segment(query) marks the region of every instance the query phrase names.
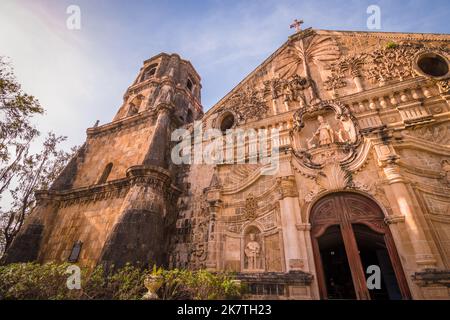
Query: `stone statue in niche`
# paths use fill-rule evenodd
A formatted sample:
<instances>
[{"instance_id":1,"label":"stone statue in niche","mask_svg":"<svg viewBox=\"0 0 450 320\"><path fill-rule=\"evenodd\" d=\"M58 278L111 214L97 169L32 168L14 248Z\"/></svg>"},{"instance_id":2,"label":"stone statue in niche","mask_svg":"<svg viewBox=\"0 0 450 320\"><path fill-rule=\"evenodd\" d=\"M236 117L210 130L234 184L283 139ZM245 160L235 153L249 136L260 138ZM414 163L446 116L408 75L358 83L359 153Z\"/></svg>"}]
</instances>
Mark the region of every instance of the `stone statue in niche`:
<instances>
[{"instance_id":1,"label":"stone statue in niche","mask_svg":"<svg viewBox=\"0 0 450 320\"><path fill-rule=\"evenodd\" d=\"M443 178L445 183L450 186L450 160L442 160L441 164L441 168L442 170L441 175Z\"/></svg>"},{"instance_id":2,"label":"stone statue in niche","mask_svg":"<svg viewBox=\"0 0 450 320\"><path fill-rule=\"evenodd\" d=\"M250 238L248 242L245 247L244 254L245 252L246 264L246 269L249 270L256 270L260 269L261 253L261 248L260 244L256 241L256 234L254 233L250 233L249 236Z\"/></svg>"},{"instance_id":3,"label":"stone statue in niche","mask_svg":"<svg viewBox=\"0 0 450 320\"><path fill-rule=\"evenodd\" d=\"M332 143L334 143L334 132L330 125L328 123L323 117L323 116L318 115L317 119L319 122L319 126L315 133L314 134L309 140L308 138L308 147L312 147L315 146L314 141L316 137L318 140L319 146L328 145Z\"/></svg>"},{"instance_id":4,"label":"stone statue in niche","mask_svg":"<svg viewBox=\"0 0 450 320\"><path fill-rule=\"evenodd\" d=\"M343 116L335 121L331 125L323 118L325 117L319 115L317 119L319 122L319 126L310 139L306 139L308 149L320 146L328 145L335 142L342 143L354 143L357 139L356 129L355 128L352 120L347 116Z\"/></svg>"},{"instance_id":5,"label":"stone statue in niche","mask_svg":"<svg viewBox=\"0 0 450 320\"><path fill-rule=\"evenodd\" d=\"M345 117L347 118L342 118L338 123L338 128L337 135L338 141L343 143L348 142L355 142L356 140L356 131L352 121L349 117Z\"/></svg>"},{"instance_id":6,"label":"stone statue in niche","mask_svg":"<svg viewBox=\"0 0 450 320\"><path fill-rule=\"evenodd\" d=\"M171 104L173 99L173 91L174 91L171 85L167 84L164 84L161 89L155 103L156 106L162 103Z\"/></svg>"}]
</instances>

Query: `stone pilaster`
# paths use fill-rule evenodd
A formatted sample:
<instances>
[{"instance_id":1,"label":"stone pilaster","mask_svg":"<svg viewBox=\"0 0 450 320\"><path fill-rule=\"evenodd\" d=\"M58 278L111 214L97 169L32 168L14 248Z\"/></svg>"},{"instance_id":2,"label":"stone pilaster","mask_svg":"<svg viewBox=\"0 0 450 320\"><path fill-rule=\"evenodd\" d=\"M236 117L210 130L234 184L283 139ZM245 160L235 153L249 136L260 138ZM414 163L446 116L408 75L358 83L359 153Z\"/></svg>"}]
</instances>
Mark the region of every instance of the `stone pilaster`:
<instances>
[{"instance_id":1,"label":"stone pilaster","mask_svg":"<svg viewBox=\"0 0 450 320\"><path fill-rule=\"evenodd\" d=\"M302 222L300 220L300 210L298 198L298 193L295 182L295 176L287 176L277 178L277 182L279 186L280 198L280 215L283 235L284 255L285 255L286 271L295 270L303 270L307 264L306 257L306 244L303 230L297 230L297 225Z\"/></svg>"},{"instance_id":2,"label":"stone pilaster","mask_svg":"<svg viewBox=\"0 0 450 320\"><path fill-rule=\"evenodd\" d=\"M414 205L414 200L411 196L407 188L405 181L402 176L399 167L394 163L388 163L384 166L383 170L387 183L386 189L388 190L387 194L392 196L388 197L395 215L398 217L391 222L396 222L404 220L404 225L409 237L415 256L415 262L420 270L436 268L436 260L433 255L427 240L420 220L418 216L418 207Z\"/></svg>"}]
</instances>

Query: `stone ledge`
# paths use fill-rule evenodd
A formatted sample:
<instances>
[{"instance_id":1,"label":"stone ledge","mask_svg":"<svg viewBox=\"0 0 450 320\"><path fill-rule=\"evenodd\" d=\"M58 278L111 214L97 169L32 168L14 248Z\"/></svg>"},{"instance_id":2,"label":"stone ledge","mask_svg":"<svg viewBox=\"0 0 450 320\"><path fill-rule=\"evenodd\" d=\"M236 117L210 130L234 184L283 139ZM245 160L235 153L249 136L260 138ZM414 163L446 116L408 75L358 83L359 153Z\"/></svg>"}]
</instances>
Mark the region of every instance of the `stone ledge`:
<instances>
[{"instance_id":1,"label":"stone ledge","mask_svg":"<svg viewBox=\"0 0 450 320\"><path fill-rule=\"evenodd\" d=\"M148 118L157 116L153 110L146 110L135 115L127 117L96 127L88 128L86 132L88 137L92 137L101 134L106 134L122 129L139 124L145 122Z\"/></svg>"},{"instance_id":2,"label":"stone ledge","mask_svg":"<svg viewBox=\"0 0 450 320\"><path fill-rule=\"evenodd\" d=\"M411 277L418 285L422 287L431 286L443 286L450 287L450 270L443 270L427 269L427 270L419 272L414 273Z\"/></svg>"},{"instance_id":3,"label":"stone ledge","mask_svg":"<svg viewBox=\"0 0 450 320\"><path fill-rule=\"evenodd\" d=\"M171 193L179 194L180 190L170 183L171 179L169 172L162 168L151 166L144 166L140 165L130 167L127 171L127 177L111 181L103 184L91 185L90 186L66 190L40 190L36 191L36 197L37 201L50 200L59 202L63 206L68 206L83 201L96 201L116 197L123 197L131 186L139 184L153 185L157 188L170 189Z\"/></svg>"},{"instance_id":4,"label":"stone ledge","mask_svg":"<svg viewBox=\"0 0 450 320\"><path fill-rule=\"evenodd\" d=\"M247 283L253 283L276 284L299 285L310 285L313 279L313 275L309 273L302 271L290 271L286 273L284 272L262 272L250 273L240 272L236 274L236 278L241 281Z\"/></svg>"}]
</instances>

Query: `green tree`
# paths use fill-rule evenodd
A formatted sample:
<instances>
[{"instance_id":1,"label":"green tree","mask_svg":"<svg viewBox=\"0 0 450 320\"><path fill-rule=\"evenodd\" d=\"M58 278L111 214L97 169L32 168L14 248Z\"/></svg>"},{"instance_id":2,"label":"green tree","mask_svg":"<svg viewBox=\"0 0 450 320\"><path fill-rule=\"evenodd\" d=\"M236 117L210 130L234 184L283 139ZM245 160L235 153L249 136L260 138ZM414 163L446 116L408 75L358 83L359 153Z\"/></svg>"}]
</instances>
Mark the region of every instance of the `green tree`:
<instances>
[{"instance_id":1,"label":"green tree","mask_svg":"<svg viewBox=\"0 0 450 320\"><path fill-rule=\"evenodd\" d=\"M0 201L8 196L8 203L7 208L0 207L0 258L4 254L21 228L25 219L31 212L35 204L34 192L39 189L47 189L51 183L59 174L76 150L74 147L69 153L59 149L59 144L67 138L49 132L37 154L31 152L31 147L40 133L31 122L33 115L43 114L43 109L36 98L23 92L13 73L11 66L0 56Z\"/></svg>"}]
</instances>

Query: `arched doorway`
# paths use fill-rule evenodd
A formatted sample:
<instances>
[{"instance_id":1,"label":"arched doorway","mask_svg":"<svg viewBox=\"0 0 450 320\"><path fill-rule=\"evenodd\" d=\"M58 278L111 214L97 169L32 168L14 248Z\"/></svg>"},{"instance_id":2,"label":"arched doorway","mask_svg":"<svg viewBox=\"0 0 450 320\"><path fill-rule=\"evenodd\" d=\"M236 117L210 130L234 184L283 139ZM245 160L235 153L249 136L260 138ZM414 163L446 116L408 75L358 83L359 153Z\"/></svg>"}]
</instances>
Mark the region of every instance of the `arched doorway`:
<instances>
[{"instance_id":1,"label":"arched doorway","mask_svg":"<svg viewBox=\"0 0 450 320\"><path fill-rule=\"evenodd\" d=\"M348 192L337 192L325 196L317 201L311 209L310 220L312 227L311 234L320 293L322 299L410 299L410 293L390 231L384 220L384 215L380 207L371 199L358 193ZM373 271L366 274L368 266L378 266L381 278L380 285L369 289L367 285L367 278L371 276Z\"/></svg>"}]
</instances>

